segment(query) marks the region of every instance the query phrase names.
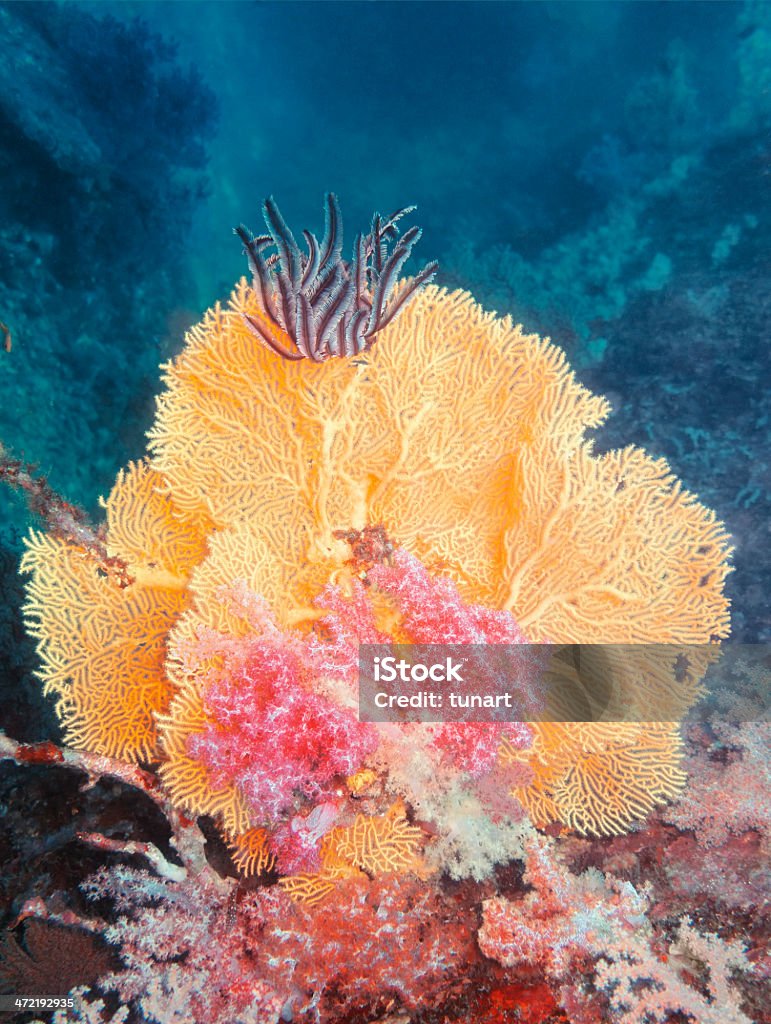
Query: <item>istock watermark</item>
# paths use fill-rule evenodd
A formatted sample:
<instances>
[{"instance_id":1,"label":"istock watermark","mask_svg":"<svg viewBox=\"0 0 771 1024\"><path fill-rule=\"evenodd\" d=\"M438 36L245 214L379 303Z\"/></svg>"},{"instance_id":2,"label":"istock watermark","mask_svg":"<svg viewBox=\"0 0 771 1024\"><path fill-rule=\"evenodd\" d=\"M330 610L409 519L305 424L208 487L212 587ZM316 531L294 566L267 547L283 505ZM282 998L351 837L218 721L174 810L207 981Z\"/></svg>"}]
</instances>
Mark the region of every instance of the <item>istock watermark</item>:
<instances>
[{"instance_id":1,"label":"istock watermark","mask_svg":"<svg viewBox=\"0 0 771 1024\"><path fill-rule=\"evenodd\" d=\"M375 655L373 659L373 670L375 682L393 682L397 680L404 682L424 682L428 680L432 682L463 682L460 672L461 666L466 659L454 664L452 657L445 658L443 664L439 663L426 664L402 658L398 660L395 656L388 656L382 657Z\"/></svg>"},{"instance_id":2,"label":"istock watermark","mask_svg":"<svg viewBox=\"0 0 771 1024\"><path fill-rule=\"evenodd\" d=\"M672 722L693 719L707 720L762 721L769 720L771 648L760 645L574 644L470 645L364 645L359 648L359 713L362 721L384 722L495 721L610 722Z\"/></svg>"}]
</instances>

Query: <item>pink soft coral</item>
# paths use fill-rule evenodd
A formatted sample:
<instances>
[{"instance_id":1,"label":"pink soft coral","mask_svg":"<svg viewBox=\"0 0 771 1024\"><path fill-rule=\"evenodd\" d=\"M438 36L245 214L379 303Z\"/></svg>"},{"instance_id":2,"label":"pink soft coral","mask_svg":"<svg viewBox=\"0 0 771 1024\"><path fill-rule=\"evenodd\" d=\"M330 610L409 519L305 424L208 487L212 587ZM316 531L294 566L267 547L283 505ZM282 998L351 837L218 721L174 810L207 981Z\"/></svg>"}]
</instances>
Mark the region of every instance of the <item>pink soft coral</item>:
<instances>
[{"instance_id":1,"label":"pink soft coral","mask_svg":"<svg viewBox=\"0 0 771 1024\"><path fill-rule=\"evenodd\" d=\"M282 639L225 641L222 647L228 652L222 670L211 670L204 692L204 708L208 721L203 731L187 736L187 753L206 766L212 788L219 789L235 784L246 799L255 822L272 823L293 808L296 794L315 800L323 797L335 777L352 774L375 748L377 740L373 727L357 720L353 712L308 689L303 680L309 668L302 646Z\"/></svg>"},{"instance_id":2,"label":"pink soft coral","mask_svg":"<svg viewBox=\"0 0 771 1024\"><path fill-rule=\"evenodd\" d=\"M196 637L178 642L177 655L183 673L198 677L205 725L183 738L185 755L206 768L206 780L213 791L237 790L248 809L251 824L280 830L272 845L283 866L313 865L317 854L317 830L287 828L287 821L313 812L310 806L334 802L340 777L353 775L378 748L379 735L374 725L357 721L355 700L360 644L391 644L394 638L381 623L384 600L390 609L385 617L389 625L418 644L462 644L472 677L489 692L493 687L518 688L528 699L540 666L531 648L523 647L512 678L512 658L497 659L492 652L510 645L523 645L526 639L509 613L463 602L453 581L432 574L412 555L397 549L388 564L373 564L348 579L346 589L328 585L315 601L321 615L311 633L280 628L266 603L239 581L219 593L230 612L250 625L248 636L227 636L200 626ZM511 747L527 747L533 738L528 726L515 722L439 721L424 729L421 741L436 765L480 779L495 769L503 734ZM282 857L280 838L286 840L286 855Z\"/></svg>"},{"instance_id":3,"label":"pink soft coral","mask_svg":"<svg viewBox=\"0 0 771 1024\"><path fill-rule=\"evenodd\" d=\"M541 706L533 686L542 664L529 650L516 660L517 680L508 678L512 663L510 656L499 662L489 645L520 645L529 643L510 613L464 602L454 582L446 577L431 575L419 560L400 548L394 552L391 563L375 565L367 574L368 581L390 597L397 606L402 618L401 626L417 645L469 645L464 657L469 681L473 679L475 692L493 693L516 686L520 696L522 719L529 720ZM526 747L532 742L532 732L522 722L456 721L439 722L433 729L433 745L456 767L474 776L485 775L494 767L503 734L507 736L512 746Z\"/></svg>"},{"instance_id":4,"label":"pink soft coral","mask_svg":"<svg viewBox=\"0 0 771 1024\"><path fill-rule=\"evenodd\" d=\"M452 579L431 575L418 559L402 549L394 550L389 561L370 566L366 573L366 587L356 579L348 597L335 587L327 587L316 604L329 613L320 621L325 635L311 639L313 659L321 672L335 672L344 678L354 679L358 670L359 644L392 644L394 638L377 628L371 595L374 590L388 597L399 617L398 627L401 635L417 645L466 645L464 657L479 690L494 693L501 684L501 666L491 654L490 645L522 645L528 642L510 613L464 602ZM528 746L533 738L528 727L518 722L469 722L456 718L433 725L431 742L435 750L457 768L477 777L493 769L504 733L513 746ZM522 706L534 710L537 703L531 690L541 664L529 651L518 660L516 685L522 696ZM502 665L509 672L512 663L510 658Z\"/></svg>"},{"instance_id":5,"label":"pink soft coral","mask_svg":"<svg viewBox=\"0 0 771 1024\"><path fill-rule=\"evenodd\" d=\"M509 612L466 603L462 599L454 582L446 577L431 575L419 560L403 549L394 551L390 564L377 564L367 574L368 581L392 597L398 606L402 616L404 628L415 643L441 644L520 644L529 642Z\"/></svg>"}]
</instances>

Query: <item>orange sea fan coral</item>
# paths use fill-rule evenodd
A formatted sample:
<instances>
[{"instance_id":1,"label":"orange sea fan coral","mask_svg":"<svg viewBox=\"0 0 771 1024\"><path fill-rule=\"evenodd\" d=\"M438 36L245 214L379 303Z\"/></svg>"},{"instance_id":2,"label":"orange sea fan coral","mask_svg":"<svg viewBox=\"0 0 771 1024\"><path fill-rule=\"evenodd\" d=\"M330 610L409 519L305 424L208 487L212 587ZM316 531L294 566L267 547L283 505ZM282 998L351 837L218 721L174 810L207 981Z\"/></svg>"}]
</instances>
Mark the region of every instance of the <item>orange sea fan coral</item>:
<instances>
[{"instance_id":1,"label":"orange sea fan coral","mask_svg":"<svg viewBox=\"0 0 771 1024\"><path fill-rule=\"evenodd\" d=\"M258 297L242 280L226 309L218 306L190 333L185 351L165 369L167 386L150 439L154 465L187 515L210 517L217 527L208 557L192 576L193 605L172 635L170 671L177 673L175 651L203 625L241 635L249 630L216 595L237 578L270 601L278 621L287 626L318 615L312 601L329 581L344 581L351 552L341 535L381 523L390 538L455 579L465 599L508 609L532 638L569 642L706 642L727 632L726 572L727 538L716 517L682 489L664 462L633 448L596 457L584 435L608 414L607 403L579 386L559 349L480 309L469 295L427 286L379 337L376 346L352 360L286 361L254 340L243 319L259 313ZM597 783L608 764L609 820L629 822L677 789L679 752L672 736L670 744L658 744L662 774L645 801L636 796L634 779L625 791L614 774L622 755L598 761L599 753L572 742L566 748ZM166 782L179 794L197 792L196 807L225 810L230 827L245 827L242 803L235 794L205 792L205 778L183 749L186 731L175 711L163 723L168 736ZM579 828L608 827L589 805L589 789L573 785L573 805L555 800L569 765L557 748L554 765L521 796L538 821L569 817ZM648 756L646 742L622 734L627 768ZM188 692L179 709L201 705L197 682L183 673L175 681ZM550 746L544 739L533 759L546 761ZM630 681L646 693L645 678Z\"/></svg>"},{"instance_id":2,"label":"orange sea fan coral","mask_svg":"<svg viewBox=\"0 0 771 1024\"><path fill-rule=\"evenodd\" d=\"M322 874L303 873L298 875L288 876L280 879L280 885L289 896L298 903L302 903L308 906L316 906L333 893L337 887L338 880Z\"/></svg>"},{"instance_id":3,"label":"orange sea fan coral","mask_svg":"<svg viewBox=\"0 0 771 1024\"><path fill-rule=\"evenodd\" d=\"M107 513L107 552L130 565L133 578L140 583L172 589L185 589L191 572L201 561L206 551L206 542L212 528L211 522L203 516L185 519L165 492L165 481L144 462L130 463L127 470L120 470L108 500L102 503Z\"/></svg>"},{"instance_id":4,"label":"orange sea fan coral","mask_svg":"<svg viewBox=\"0 0 771 1024\"><path fill-rule=\"evenodd\" d=\"M406 818L406 810L402 801L397 801L385 814L376 816L358 815L353 825L336 827L325 836L321 846L321 869L317 874L305 873L285 877L281 881L282 886L295 900L312 905L320 902L331 893L340 880L364 873L371 877L387 873L399 873L410 872L424 878L430 871L419 853L426 837L419 827L409 824Z\"/></svg>"},{"instance_id":5,"label":"orange sea fan coral","mask_svg":"<svg viewBox=\"0 0 771 1024\"><path fill-rule=\"evenodd\" d=\"M552 655L542 677L546 695L546 713L540 717L546 722L636 722L647 720L666 722L680 721L704 694L701 682L709 666L721 657L720 645L660 644L569 645L551 648Z\"/></svg>"},{"instance_id":6,"label":"orange sea fan coral","mask_svg":"<svg viewBox=\"0 0 771 1024\"><path fill-rule=\"evenodd\" d=\"M253 828L240 835L230 837L228 843L234 866L245 876L259 875L263 872L271 870L275 862L275 856L270 852L268 844L269 836L268 830Z\"/></svg>"},{"instance_id":7,"label":"orange sea fan coral","mask_svg":"<svg viewBox=\"0 0 771 1024\"><path fill-rule=\"evenodd\" d=\"M611 452L597 459L585 445L561 461L556 478L542 472L532 447L525 446L519 454L519 468L528 500L522 504L541 510L541 515L520 517L504 535L508 567L504 606L513 610L522 628L534 636L592 643L702 643L728 635L728 604L721 587L729 570L725 560L730 548L723 525L690 494L683 490L663 459L657 461L635 447Z\"/></svg>"},{"instance_id":8,"label":"orange sea fan coral","mask_svg":"<svg viewBox=\"0 0 771 1024\"><path fill-rule=\"evenodd\" d=\"M132 582L123 588L113 576L105 573L84 548L50 535L30 534L21 570L32 573L25 610L28 630L37 638L44 692L58 694L57 709L69 744L98 753L130 759L151 758L156 752L156 712L167 709L173 691L164 669L167 633L190 603L185 581L192 566L203 557L206 531L180 519L170 499L159 492L160 477L143 462L121 472L107 501L107 551L127 564Z\"/></svg>"},{"instance_id":9,"label":"orange sea fan coral","mask_svg":"<svg viewBox=\"0 0 771 1024\"><path fill-rule=\"evenodd\" d=\"M373 875L391 871L412 871L420 874L426 871L425 865L418 854L425 837L421 829L407 822L405 806L398 800L385 815L370 817L360 814L352 826L334 828L324 838L322 845L322 862L326 870L333 874L343 865L350 865Z\"/></svg>"},{"instance_id":10,"label":"orange sea fan coral","mask_svg":"<svg viewBox=\"0 0 771 1024\"><path fill-rule=\"evenodd\" d=\"M427 286L367 352L353 360L287 362L254 341L241 317L258 309L256 295L242 280L226 310L218 306L191 332L185 352L165 370L167 386L150 439L154 463L180 507L188 514L208 515L218 527L249 534L250 556L239 560L235 538L229 545L228 574L247 577L286 623L297 620L321 586L349 558L349 548L335 533L382 522L389 536L429 565L439 564L455 579L466 599L509 609L533 639L579 642L704 641L727 634L727 603L722 591L729 543L721 526L674 478L665 464L634 448L596 458L583 434L603 421L609 406L577 384L560 350L481 309L468 294Z\"/></svg>"},{"instance_id":11,"label":"orange sea fan coral","mask_svg":"<svg viewBox=\"0 0 771 1024\"><path fill-rule=\"evenodd\" d=\"M633 447L596 457L585 432L602 424L610 406L578 384L559 348L480 308L468 293L403 282L392 289L371 348L361 308L349 308L350 359L329 334L316 336L310 325L294 323L294 350L272 348L255 328L270 313L258 265L255 288L240 280L228 305L216 305L190 333L181 355L167 366L150 443L151 460L120 474L107 504L106 551L126 564L130 585L105 576L84 549L49 536L32 535L23 565L32 575L26 614L41 653L46 691L55 692L70 743L125 757L163 756L162 779L176 805L212 815L232 834L257 826L235 784L215 788L205 767L191 756L190 738L208 727L203 693L210 660L185 656L208 630L236 639L254 633L249 608L221 596L237 582L270 606L276 627L296 637L325 613L314 602L331 582L345 591L362 572L345 538L375 529L433 573L451 577L464 601L509 612L528 638L563 643L709 643L728 632L728 604L723 592L730 546L716 517L682 488L665 463ZM677 729L669 724L537 725L534 747L518 754L534 777L518 794L538 823L560 820L580 831L604 834L620 831L682 785ZM630 674L623 686L661 692L659 677ZM279 261L287 242L283 223L272 217L274 243ZM366 303L370 290L358 272L354 304ZM297 266L285 266L287 281L303 290ZM320 302L313 312L326 330L328 309ZM280 296L287 331L289 298Z\"/></svg>"},{"instance_id":12,"label":"orange sea fan coral","mask_svg":"<svg viewBox=\"0 0 771 1024\"><path fill-rule=\"evenodd\" d=\"M534 771L530 784L513 790L536 824L542 826L557 821L584 835L617 835L627 831L633 822L643 819L655 806L678 795L687 778L681 767L682 742L677 725L668 723L537 723L532 726L536 738L528 751L507 752L507 759L519 761Z\"/></svg>"}]
</instances>

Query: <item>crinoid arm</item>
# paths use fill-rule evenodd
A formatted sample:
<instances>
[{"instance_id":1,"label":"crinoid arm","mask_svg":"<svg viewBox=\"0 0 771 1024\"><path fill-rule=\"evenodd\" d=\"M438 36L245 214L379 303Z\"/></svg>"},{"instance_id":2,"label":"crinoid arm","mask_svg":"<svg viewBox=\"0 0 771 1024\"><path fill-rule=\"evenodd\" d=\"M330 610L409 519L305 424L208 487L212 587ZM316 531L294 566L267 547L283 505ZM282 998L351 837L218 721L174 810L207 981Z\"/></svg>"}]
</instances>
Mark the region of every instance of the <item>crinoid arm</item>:
<instances>
[{"instance_id":1,"label":"crinoid arm","mask_svg":"<svg viewBox=\"0 0 771 1024\"><path fill-rule=\"evenodd\" d=\"M384 218L375 213L369 234L356 236L350 263L342 257L342 220L337 196L328 192L325 201L325 231L321 243L310 231L303 231L308 253L302 251L271 196L262 206L268 234L252 237L244 226L234 229L244 246L252 276L252 288L260 303L262 316L243 315L245 325L258 340L286 360L320 362L332 357L352 357L371 347L377 334L397 317L419 290L433 279L438 265L434 260L426 265L393 298L400 274L423 232L414 226L400 236L398 221L416 208L407 206ZM263 251L272 246L276 251L266 256Z\"/></svg>"}]
</instances>

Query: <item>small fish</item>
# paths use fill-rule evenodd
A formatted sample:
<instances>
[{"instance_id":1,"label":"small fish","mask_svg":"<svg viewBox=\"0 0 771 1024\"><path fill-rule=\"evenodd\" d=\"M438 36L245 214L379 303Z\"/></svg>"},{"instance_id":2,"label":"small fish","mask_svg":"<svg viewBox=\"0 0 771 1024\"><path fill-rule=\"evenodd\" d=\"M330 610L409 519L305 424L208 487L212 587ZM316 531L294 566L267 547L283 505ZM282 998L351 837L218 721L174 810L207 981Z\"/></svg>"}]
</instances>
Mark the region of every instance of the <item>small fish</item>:
<instances>
[{"instance_id":1,"label":"small fish","mask_svg":"<svg viewBox=\"0 0 771 1024\"><path fill-rule=\"evenodd\" d=\"M0 330L3 335L3 347L6 353L10 353L12 349L12 339L11 332L7 325L0 321Z\"/></svg>"}]
</instances>

